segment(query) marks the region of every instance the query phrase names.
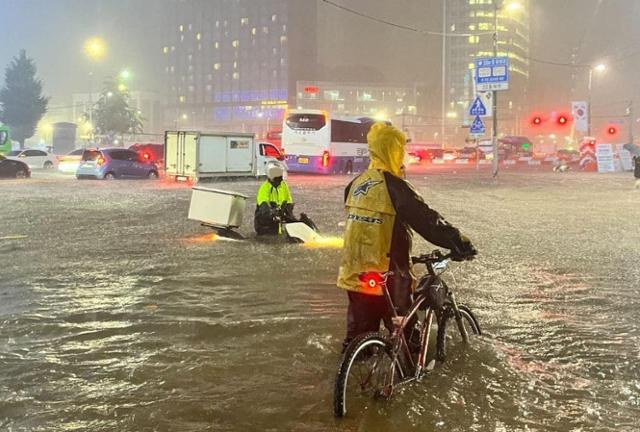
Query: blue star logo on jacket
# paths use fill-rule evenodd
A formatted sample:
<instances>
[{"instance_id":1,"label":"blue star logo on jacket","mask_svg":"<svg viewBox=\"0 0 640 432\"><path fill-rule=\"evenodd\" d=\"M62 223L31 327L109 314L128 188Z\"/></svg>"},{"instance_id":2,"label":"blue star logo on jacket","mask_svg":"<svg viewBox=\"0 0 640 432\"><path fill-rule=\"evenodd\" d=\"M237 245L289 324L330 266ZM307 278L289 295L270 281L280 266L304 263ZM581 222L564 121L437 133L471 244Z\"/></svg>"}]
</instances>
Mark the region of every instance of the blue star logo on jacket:
<instances>
[{"instance_id":1,"label":"blue star logo on jacket","mask_svg":"<svg viewBox=\"0 0 640 432\"><path fill-rule=\"evenodd\" d=\"M354 197L362 196L366 196L371 188L377 185L382 183L382 181L377 181L370 179L359 185L354 189L353 194Z\"/></svg>"}]
</instances>

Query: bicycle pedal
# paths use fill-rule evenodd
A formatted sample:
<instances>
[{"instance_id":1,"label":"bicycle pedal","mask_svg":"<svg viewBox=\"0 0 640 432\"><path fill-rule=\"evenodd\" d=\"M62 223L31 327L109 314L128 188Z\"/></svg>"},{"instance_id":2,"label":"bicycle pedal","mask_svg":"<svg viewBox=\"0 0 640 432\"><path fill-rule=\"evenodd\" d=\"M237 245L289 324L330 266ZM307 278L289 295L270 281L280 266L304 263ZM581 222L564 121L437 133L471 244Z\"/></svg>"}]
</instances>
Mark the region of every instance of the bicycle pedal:
<instances>
[{"instance_id":1,"label":"bicycle pedal","mask_svg":"<svg viewBox=\"0 0 640 432\"><path fill-rule=\"evenodd\" d=\"M426 369L428 371L433 371L435 367L436 362L435 358L434 360L432 360L427 364Z\"/></svg>"}]
</instances>

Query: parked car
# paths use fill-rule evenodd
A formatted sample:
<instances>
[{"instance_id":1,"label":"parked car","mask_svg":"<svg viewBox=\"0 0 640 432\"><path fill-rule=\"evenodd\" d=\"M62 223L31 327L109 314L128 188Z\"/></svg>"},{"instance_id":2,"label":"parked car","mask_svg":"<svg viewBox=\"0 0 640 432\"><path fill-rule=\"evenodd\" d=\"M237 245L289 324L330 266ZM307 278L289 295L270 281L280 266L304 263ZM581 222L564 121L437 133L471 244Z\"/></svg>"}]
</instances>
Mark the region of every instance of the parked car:
<instances>
[{"instance_id":1,"label":"parked car","mask_svg":"<svg viewBox=\"0 0 640 432\"><path fill-rule=\"evenodd\" d=\"M104 149L86 149L82 156L82 160L76 172L77 179L89 178L110 180L118 178L145 178L154 179L158 178L158 168L154 163L150 162L139 156L137 152L131 150L120 148L108 148Z\"/></svg>"},{"instance_id":2,"label":"parked car","mask_svg":"<svg viewBox=\"0 0 640 432\"><path fill-rule=\"evenodd\" d=\"M75 174L82 160L82 156L84 152L84 149L76 149L64 156L60 156L58 159L58 170L61 172L71 174Z\"/></svg>"},{"instance_id":3,"label":"parked car","mask_svg":"<svg viewBox=\"0 0 640 432\"><path fill-rule=\"evenodd\" d=\"M21 150L15 150L10 152L6 155L8 159L18 160L27 164L32 169L38 169L42 168L47 169L54 169L58 164L58 160L56 156L51 153L42 150L34 149L25 149Z\"/></svg>"},{"instance_id":4,"label":"parked car","mask_svg":"<svg viewBox=\"0 0 640 432\"><path fill-rule=\"evenodd\" d=\"M31 170L27 164L21 161L10 159L0 155L0 178L27 178L31 176Z\"/></svg>"}]
</instances>

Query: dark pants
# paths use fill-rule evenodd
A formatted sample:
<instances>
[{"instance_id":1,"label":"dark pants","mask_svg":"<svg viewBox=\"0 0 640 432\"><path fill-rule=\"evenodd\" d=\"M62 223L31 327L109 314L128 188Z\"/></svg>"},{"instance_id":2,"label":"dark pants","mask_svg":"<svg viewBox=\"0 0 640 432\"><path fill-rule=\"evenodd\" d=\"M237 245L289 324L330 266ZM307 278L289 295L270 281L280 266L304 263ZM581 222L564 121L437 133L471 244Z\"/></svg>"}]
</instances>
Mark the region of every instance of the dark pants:
<instances>
[{"instance_id":1,"label":"dark pants","mask_svg":"<svg viewBox=\"0 0 640 432\"><path fill-rule=\"evenodd\" d=\"M343 352L351 341L360 334L379 331L380 327L380 322L383 321L388 330L392 330L391 318L393 313L386 297L359 293L360 292L347 291L349 302L347 312L347 333L343 343ZM411 280L395 279L389 285L389 290L397 315L404 315L408 310L412 302L411 293Z\"/></svg>"}]
</instances>

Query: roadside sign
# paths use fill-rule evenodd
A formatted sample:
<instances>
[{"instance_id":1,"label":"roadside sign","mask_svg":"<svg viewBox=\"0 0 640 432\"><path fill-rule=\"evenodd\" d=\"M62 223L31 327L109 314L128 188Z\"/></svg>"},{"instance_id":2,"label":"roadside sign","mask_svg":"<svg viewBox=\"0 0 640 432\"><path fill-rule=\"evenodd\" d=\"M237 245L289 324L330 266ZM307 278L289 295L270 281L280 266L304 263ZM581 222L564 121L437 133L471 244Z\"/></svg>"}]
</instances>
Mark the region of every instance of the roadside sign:
<instances>
[{"instance_id":1,"label":"roadside sign","mask_svg":"<svg viewBox=\"0 0 640 432\"><path fill-rule=\"evenodd\" d=\"M496 57L494 58L481 58L475 60L475 73L476 89L479 91L493 91L508 90L509 86L509 57Z\"/></svg>"},{"instance_id":2,"label":"roadside sign","mask_svg":"<svg viewBox=\"0 0 640 432\"><path fill-rule=\"evenodd\" d=\"M469 110L469 114L472 116L483 116L487 114L487 111L485 106L480 96L476 96L475 100L472 103Z\"/></svg>"},{"instance_id":3,"label":"roadside sign","mask_svg":"<svg viewBox=\"0 0 640 432\"><path fill-rule=\"evenodd\" d=\"M588 132L588 106L587 102L583 101L573 101L572 104L572 115L574 120L575 130L579 132Z\"/></svg>"},{"instance_id":4,"label":"roadside sign","mask_svg":"<svg viewBox=\"0 0 640 432\"><path fill-rule=\"evenodd\" d=\"M486 131L485 125L479 115L476 115L476 116L473 122L470 127L470 135L477 137L484 135Z\"/></svg>"}]
</instances>

